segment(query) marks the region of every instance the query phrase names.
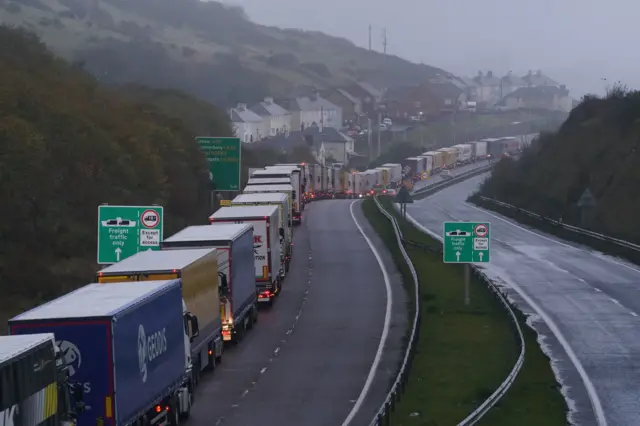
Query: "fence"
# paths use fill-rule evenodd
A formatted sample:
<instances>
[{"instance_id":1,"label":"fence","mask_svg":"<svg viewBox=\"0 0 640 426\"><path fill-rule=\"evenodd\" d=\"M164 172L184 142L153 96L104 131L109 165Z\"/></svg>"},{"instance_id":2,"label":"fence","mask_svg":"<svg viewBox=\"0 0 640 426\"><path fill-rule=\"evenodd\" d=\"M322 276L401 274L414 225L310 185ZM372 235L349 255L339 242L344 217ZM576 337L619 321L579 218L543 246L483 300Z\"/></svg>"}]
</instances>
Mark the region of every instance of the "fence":
<instances>
[{"instance_id":1,"label":"fence","mask_svg":"<svg viewBox=\"0 0 640 426\"><path fill-rule=\"evenodd\" d=\"M441 252L442 248L411 241L405 239L394 215L385 210L376 196L374 201L378 209L392 224L399 248L411 272L414 281L415 291L415 312L413 326L403 362L397 377L383 404L370 425L375 426L388 425L390 416L394 409L395 403L400 399L400 394L404 389L407 380L411 362L414 355L421 321L420 310L419 284L416 271L404 247L406 245L432 252ZM472 267L473 271L482 281L486 283L510 314L520 345L520 354L510 373L497 389L474 411L461 422L457 426L471 426L476 424L500 399L508 390L515 380L524 363L526 350L524 338L519 322L513 310L501 292L485 274L477 268ZM472 177L471 173L464 175L468 178ZM457 182L464 180L457 177Z\"/></svg>"},{"instance_id":2,"label":"fence","mask_svg":"<svg viewBox=\"0 0 640 426\"><path fill-rule=\"evenodd\" d=\"M513 205L490 198L482 196L476 196L472 200L478 204L487 207L490 205L495 206L499 212L516 219L526 219L522 222L541 225L542 230L547 231L551 233L570 240L592 246L603 251L620 255L626 257L635 262L640 262L640 245L635 244L630 242L564 223L518 207Z\"/></svg>"}]
</instances>

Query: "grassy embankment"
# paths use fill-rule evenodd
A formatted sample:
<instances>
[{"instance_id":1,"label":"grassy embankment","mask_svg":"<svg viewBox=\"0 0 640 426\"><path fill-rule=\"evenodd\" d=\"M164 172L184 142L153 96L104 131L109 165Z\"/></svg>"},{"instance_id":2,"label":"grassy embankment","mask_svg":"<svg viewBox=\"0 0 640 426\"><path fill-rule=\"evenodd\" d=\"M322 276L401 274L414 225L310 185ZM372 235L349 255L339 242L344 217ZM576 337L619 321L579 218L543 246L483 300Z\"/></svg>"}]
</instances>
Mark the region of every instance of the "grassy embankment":
<instances>
[{"instance_id":1,"label":"grassy embankment","mask_svg":"<svg viewBox=\"0 0 640 426\"><path fill-rule=\"evenodd\" d=\"M393 426L419 426L454 425L461 421L485 400L510 372L519 354L518 339L508 315L501 303L479 278L471 277L471 306L465 306L463 299L463 270L460 266L443 264L440 255L406 247L419 276L422 317L422 323L417 349L406 390L391 419ZM519 315L520 325L525 333L526 355L522 370L508 393L479 424L492 426L565 425L567 408L547 358L537 344L535 332L527 326L523 317ZM388 246L402 273L409 293L413 295L412 279L399 251L390 223L377 209L373 201L368 200L364 202L365 215ZM424 234L396 214L389 199L382 199L383 205L396 216L406 239L435 246L441 244Z\"/></svg>"}]
</instances>

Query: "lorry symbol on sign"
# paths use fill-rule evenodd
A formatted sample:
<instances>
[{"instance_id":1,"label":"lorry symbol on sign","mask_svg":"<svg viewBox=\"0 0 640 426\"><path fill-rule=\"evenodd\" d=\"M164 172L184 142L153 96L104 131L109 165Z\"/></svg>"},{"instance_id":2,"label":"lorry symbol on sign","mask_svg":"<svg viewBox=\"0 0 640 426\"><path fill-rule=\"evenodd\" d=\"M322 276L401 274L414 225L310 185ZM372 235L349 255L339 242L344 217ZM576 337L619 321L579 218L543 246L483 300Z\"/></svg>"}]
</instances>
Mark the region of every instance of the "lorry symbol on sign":
<instances>
[{"instance_id":1,"label":"lorry symbol on sign","mask_svg":"<svg viewBox=\"0 0 640 426\"><path fill-rule=\"evenodd\" d=\"M135 227L136 225L136 221L124 220L122 218L118 217L118 218L101 221L103 227Z\"/></svg>"},{"instance_id":2,"label":"lorry symbol on sign","mask_svg":"<svg viewBox=\"0 0 640 426\"><path fill-rule=\"evenodd\" d=\"M141 221L142 225L146 227L147 228L153 228L157 226L159 222L159 216L157 212L153 210L147 210L143 212Z\"/></svg>"},{"instance_id":3,"label":"lorry symbol on sign","mask_svg":"<svg viewBox=\"0 0 640 426\"><path fill-rule=\"evenodd\" d=\"M481 237L486 237L488 233L488 229L486 225L482 224L479 224L475 227L474 232L477 237L483 238Z\"/></svg>"},{"instance_id":4,"label":"lorry symbol on sign","mask_svg":"<svg viewBox=\"0 0 640 426\"><path fill-rule=\"evenodd\" d=\"M466 237L471 236L471 233L466 231L456 230L454 231L450 231L446 232L446 236L453 236Z\"/></svg>"}]
</instances>

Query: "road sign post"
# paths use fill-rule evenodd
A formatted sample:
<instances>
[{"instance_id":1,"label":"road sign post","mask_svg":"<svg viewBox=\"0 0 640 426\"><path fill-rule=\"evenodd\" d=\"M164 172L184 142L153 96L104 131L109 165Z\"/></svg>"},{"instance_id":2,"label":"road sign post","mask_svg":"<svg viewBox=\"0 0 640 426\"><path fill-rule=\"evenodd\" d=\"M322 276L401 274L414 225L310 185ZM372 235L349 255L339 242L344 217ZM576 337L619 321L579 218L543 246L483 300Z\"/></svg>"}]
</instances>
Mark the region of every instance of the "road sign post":
<instances>
[{"instance_id":1,"label":"road sign post","mask_svg":"<svg viewBox=\"0 0 640 426\"><path fill-rule=\"evenodd\" d=\"M212 189L215 191L240 191L241 157L241 143L239 138L231 137L197 137L196 140L204 153L209 165L209 177L212 183Z\"/></svg>"},{"instance_id":2,"label":"road sign post","mask_svg":"<svg viewBox=\"0 0 640 426\"><path fill-rule=\"evenodd\" d=\"M395 198L395 202L400 204L400 208L402 216L406 219L406 204L414 202L409 191L405 185L402 185L399 190Z\"/></svg>"},{"instance_id":3,"label":"road sign post","mask_svg":"<svg viewBox=\"0 0 640 426\"><path fill-rule=\"evenodd\" d=\"M470 264L475 263L490 263L490 223L486 222L445 222L443 228L444 228L443 243L443 263L461 263L465 264L465 283L464 294L465 304L469 306L470 300L470 294L469 290L470 280Z\"/></svg>"},{"instance_id":4,"label":"road sign post","mask_svg":"<svg viewBox=\"0 0 640 426\"><path fill-rule=\"evenodd\" d=\"M163 235L163 206L122 206L100 205L98 209L98 243L97 264L114 264L143 250L159 250Z\"/></svg>"}]
</instances>

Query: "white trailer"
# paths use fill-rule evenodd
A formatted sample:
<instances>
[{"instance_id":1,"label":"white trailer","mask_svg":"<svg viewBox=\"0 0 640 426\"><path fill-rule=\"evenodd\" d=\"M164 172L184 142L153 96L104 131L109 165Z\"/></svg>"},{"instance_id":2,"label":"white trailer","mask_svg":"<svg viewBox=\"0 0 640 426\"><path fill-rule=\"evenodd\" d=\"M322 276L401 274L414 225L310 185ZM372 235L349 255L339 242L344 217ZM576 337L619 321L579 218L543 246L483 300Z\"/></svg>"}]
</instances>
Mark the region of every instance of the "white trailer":
<instances>
[{"instance_id":1,"label":"white trailer","mask_svg":"<svg viewBox=\"0 0 640 426\"><path fill-rule=\"evenodd\" d=\"M293 186L293 191L291 195L292 201L292 217L293 223L301 223L302 217L302 211L304 203L303 190L303 181L302 170L296 166L267 166L264 171L257 171L251 176L257 178L261 177L264 178L268 177L279 178L288 178L292 181L289 183Z\"/></svg>"},{"instance_id":2,"label":"white trailer","mask_svg":"<svg viewBox=\"0 0 640 426\"><path fill-rule=\"evenodd\" d=\"M467 143L468 144L459 144L453 145L453 149L454 148L458 150L458 156L457 160L458 164L466 164L470 163L472 159L473 147L472 145Z\"/></svg>"},{"instance_id":3,"label":"white trailer","mask_svg":"<svg viewBox=\"0 0 640 426\"><path fill-rule=\"evenodd\" d=\"M262 177L260 178L251 178L247 181L247 185L281 185L279 184L291 185L291 178L278 178Z\"/></svg>"},{"instance_id":4,"label":"white trailer","mask_svg":"<svg viewBox=\"0 0 640 426\"><path fill-rule=\"evenodd\" d=\"M472 158L474 161L480 159L485 159L487 156L487 141L481 140L483 141L473 141L469 143L473 146L473 151Z\"/></svg>"},{"instance_id":5,"label":"white trailer","mask_svg":"<svg viewBox=\"0 0 640 426\"><path fill-rule=\"evenodd\" d=\"M288 199L287 202L289 211L288 215L290 219L290 227L293 228L293 205L292 196L294 189L292 185L284 185L248 185L243 189L243 194L268 193L281 193L286 194Z\"/></svg>"},{"instance_id":6,"label":"white trailer","mask_svg":"<svg viewBox=\"0 0 640 426\"><path fill-rule=\"evenodd\" d=\"M223 224L236 223L251 224L253 228L253 240L255 279L259 303L272 302L274 297L281 292L281 278L284 274L284 266L280 252L280 240L278 206L265 206L248 206L222 207L208 218L212 226Z\"/></svg>"},{"instance_id":7,"label":"white trailer","mask_svg":"<svg viewBox=\"0 0 640 426\"><path fill-rule=\"evenodd\" d=\"M386 167L390 169L390 178L389 176L390 183L395 184L399 183L402 179L402 166L401 164L393 163L387 163L382 165L382 167Z\"/></svg>"},{"instance_id":8,"label":"white trailer","mask_svg":"<svg viewBox=\"0 0 640 426\"><path fill-rule=\"evenodd\" d=\"M354 178L354 194L359 196L363 196L367 191L367 177L366 172L357 172L353 174Z\"/></svg>"},{"instance_id":9,"label":"white trailer","mask_svg":"<svg viewBox=\"0 0 640 426\"><path fill-rule=\"evenodd\" d=\"M279 209L279 219L281 247L281 256L285 265L285 273L288 272L292 255L293 244L292 235L292 230L290 223L288 204L288 198L286 194L280 193L256 193L254 194L241 194L235 197L231 202L231 207L249 205L276 205Z\"/></svg>"},{"instance_id":10,"label":"white trailer","mask_svg":"<svg viewBox=\"0 0 640 426\"><path fill-rule=\"evenodd\" d=\"M420 155L417 157L423 159L424 170L423 173L426 172L430 177L432 174L434 166L433 161L433 156L429 155L426 155L422 154L424 155Z\"/></svg>"}]
</instances>

